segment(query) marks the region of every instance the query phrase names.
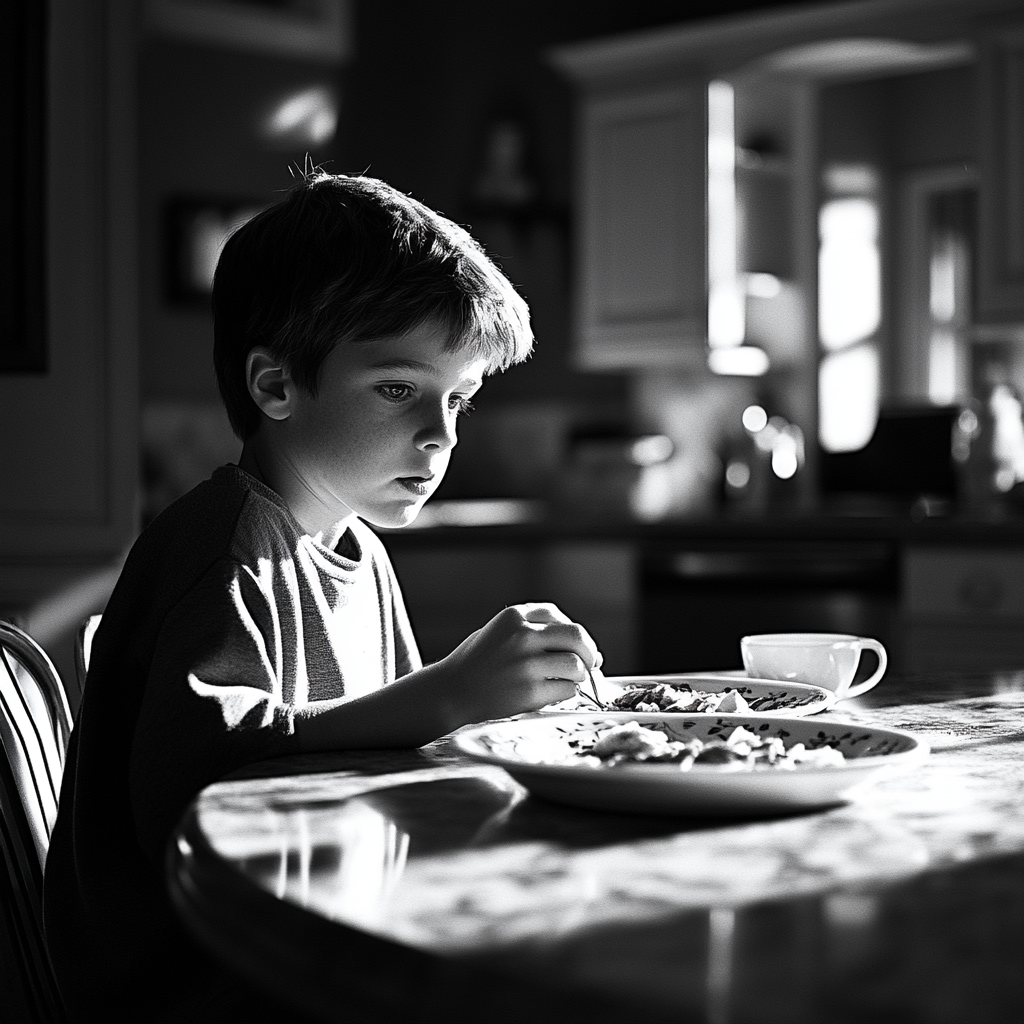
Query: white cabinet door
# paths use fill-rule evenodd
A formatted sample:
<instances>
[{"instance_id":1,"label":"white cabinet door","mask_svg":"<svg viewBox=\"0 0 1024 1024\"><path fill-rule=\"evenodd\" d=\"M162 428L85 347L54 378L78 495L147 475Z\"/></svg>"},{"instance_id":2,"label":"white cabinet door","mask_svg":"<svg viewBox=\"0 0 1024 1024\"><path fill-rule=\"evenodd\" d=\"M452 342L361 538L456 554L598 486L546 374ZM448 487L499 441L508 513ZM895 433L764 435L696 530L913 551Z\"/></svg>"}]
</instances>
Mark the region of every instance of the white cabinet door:
<instances>
[{"instance_id":1,"label":"white cabinet door","mask_svg":"<svg viewBox=\"0 0 1024 1024\"><path fill-rule=\"evenodd\" d=\"M992 31L982 38L979 64L980 184L978 319L983 322L1024 321L1024 22Z\"/></svg>"},{"instance_id":2,"label":"white cabinet door","mask_svg":"<svg viewBox=\"0 0 1024 1024\"><path fill-rule=\"evenodd\" d=\"M705 195L706 191L706 85L701 81L628 92L586 94L582 101L576 295L577 363L587 370L659 365L678 365L703 354L706 325Z\"/></svg>"}]
</instances>

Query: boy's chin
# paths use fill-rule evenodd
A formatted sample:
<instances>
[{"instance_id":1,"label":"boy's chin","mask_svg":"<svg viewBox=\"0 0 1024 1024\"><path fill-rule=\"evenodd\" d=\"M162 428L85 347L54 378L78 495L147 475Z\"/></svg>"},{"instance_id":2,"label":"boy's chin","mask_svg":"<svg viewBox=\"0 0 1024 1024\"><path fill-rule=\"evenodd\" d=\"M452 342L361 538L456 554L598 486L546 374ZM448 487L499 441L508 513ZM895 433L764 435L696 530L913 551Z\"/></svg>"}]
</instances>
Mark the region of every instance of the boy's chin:
<instances>
[{"instance_id":1,"label":"boy's chin","mask_svg":"<svg viewBox=\"0 0 1024 1024\"><path fill-rule=\"evenodd\" d=\"M399 529L412 525L422 509L424 502L417 503L396 508L376 509L368 513L360 513L360 518L374 526L387 529Z\"/></svg>"}]
</instances>

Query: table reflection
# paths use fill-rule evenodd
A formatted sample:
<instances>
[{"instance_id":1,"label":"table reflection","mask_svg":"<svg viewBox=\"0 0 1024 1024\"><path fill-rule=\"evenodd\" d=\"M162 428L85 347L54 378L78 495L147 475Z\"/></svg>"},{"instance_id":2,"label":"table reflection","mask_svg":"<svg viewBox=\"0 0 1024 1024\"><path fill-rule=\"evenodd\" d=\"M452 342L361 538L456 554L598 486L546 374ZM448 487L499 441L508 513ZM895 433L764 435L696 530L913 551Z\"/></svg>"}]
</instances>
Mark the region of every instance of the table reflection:
<instances>
[{"instance_id":1,"label":"table reflection","mask_svg":"<svg viewBox=\"0 0 1024 1024\"><path fill-rule=\"evenodd\" d=\"M1015 1019L1024 1005L1019 969L1024 942L1024 672L993 676L884 682L842 715L919 733L933 748L928 762L904 775L883 779L840 808L759 819L697 819L608 813L561 806L532 798L499 768L467 763L444 740L420 751L351 753L269 763L205 790L182 839L209 846L214 871L229 871L268 896L349 928L344 943L359 933L479 969L530 982L514 990L516 1000L533 990L595 997L587 1020L604 1020L601 999L619 1010L642 1007L650 1019L696 1019L715 1024L756 1019L804 1022L861 1020L883 1007L904 1006L919 1020ZM178 878L201 877L185 856L177 866Z\"/></svg>"}]
</instances>

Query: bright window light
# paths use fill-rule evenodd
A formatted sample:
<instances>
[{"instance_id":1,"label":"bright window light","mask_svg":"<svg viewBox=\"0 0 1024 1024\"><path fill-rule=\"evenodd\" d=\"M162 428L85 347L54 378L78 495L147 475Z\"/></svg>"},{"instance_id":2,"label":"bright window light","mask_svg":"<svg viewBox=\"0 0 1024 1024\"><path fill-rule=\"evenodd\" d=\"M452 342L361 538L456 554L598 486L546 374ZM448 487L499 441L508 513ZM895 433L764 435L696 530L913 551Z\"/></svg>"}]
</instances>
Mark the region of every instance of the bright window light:
<instances>
[{"instance_id":1,"label":"bright window light","mask_svg":"<svg viewBox=\"0 0 1024 1024\"><path fill-rule=\"evenodd\" d=\"M930 264L929 307L933 320L940 322L950 322L956 313L956 253L955 238L947 234L934 244Z\"/></svg>"},{"instance_id":2,"label":"bright window light","mask_svg":"<svg viewBox=\"0 0 1024 1024\"><path fill-rule=\"evenodd\" d=\"M877 191L880 185L880 176L878 170L870 165L864 164L830 163L823 171L824 184L827 191L833 195L869 195Z\"/></svg>"},{"instance_id":3,"label":"bright window light","mask_svg":"<svg viewBox=\"0 0 1024 1024\"><path fill-rule=\"evenodd\" d=\"M873 167L857 164L832 164L825 168L823 180L826 198L819 211L819 250L818 275L819 335L822 357L819 366L819 440L827 452L858 451L871 439L877 423L880 394L880 368L876 336L882 321L882 297L880 237L879 172Z\"/></svg>"},{"instance_id":4,"label":"bright window light","mask_svg":"<svg viewBox=\"0 0 1024 1024\"><path fill-rule=\"evenodd\" d=\"M710 370L718 375L755 377L764 375L769 367L769 359L764 350L753 346L739 346L741 347L712 349L707 357Z\"/></svg>"},{"instance_id":5,"label":"bright window light","mask_svg":"<svg viewBox=\"0 0 1024 1024\"><path fill-rule=\"evenodd\" d=\"M931 325L928 353L928 397L937 404L951 404L969 393L969 326L968 297L970 285L970 261L968 241L962 233L954 231L942 231L933 233L929 271L929 310Z\"/></svg>"},{"instance_id":6,"label":"bright window light","mask_svg":"<svg viewBox=\"0 0 1024 1024\"><path fill-rule=\"evenodd\" d=\"M1024 413L1020 399L1011 387L1005 384L999 384L994 387L989 400L989 409L994 422L994 434L992 442L992 451L997 464L994 479L997 489L1003 492L1009 491L1015 484L1024 480Z\"/></svg>"},{"instance_id":7,"label":"bright window light","mask_svg":"<svg viewBox=\"0 0 1024 1024\"><path fill-rule=\"evenodd\" d=\"M633 442L630 452L631 461L638 466L650 466L664 462L673 454L674 446L670 438L661 434L655 434L640 438Z\"/></svg>"},{"instance_id":8,"label":"bright window light","mask_svg":"<svg viewBox=\"0 0 1024 1024\"><path fill-rule=\"evenodd\" d=\"M328 142L336 134L339 111L335 89L324 86L317 86L294 93L281 99L267 114L263 123L263 134L272 141L289 145L319 145Z\"/></svg>"},{"instance_id":9,"label":"bright window light","mask_svg":"<svg viewBox=\"0 0 1024 1024\"><path fill-rule=\"evenodd\" d=\"M860 450L870 439L877 423L879 399L879 364L878 353L872 344L863 344L843 351L824 355L819 366L819 437L824 450L838 452Z\"/></svg>"},{"instance_id":10,"label":"bright window light","mask_svg":"<svg viewBox=\"0 0 1024 1024\"><path fill-rule=\"evenodd\" d=\"M820 242L819 259L819 331L822 345L826 351L834 352L868 338L878 329L881 318L881 274L878 238L878 208L874 199L866 197L847 197L828 201L821 208L819 219Z\"/></svg>"},{"instance_id":11,"label":"bright window light","mask_svg":"<svg viewBox=\"0 0 1024 1024\"><path fill-rule=\"evenodd\" d=\"M747 273L746 278L746 288L747 294L755 298L772 299L777 297L782 291L782 281L773 274L763 273Z\"/></svg>"},{"instance_id":12,"label":"bright window light","mask_svg":"<svg viewBox=\"0 0 1024 1024\"><path fill-rule=\"evenodd\" d=\"M744 295L738 273L735 161L736 147L734 118L735 100L733 87L725 81L711 81L707 92L708 114L707 185L708 280L709 288L708 313L708 338L711 349L740 346L744 339Z\"/></svg>"},{"instance_id":13,"label":"bright window light","mask_svg":"<svg viewBox=\"0 0 1024 1024\"><path fill-rule=\"evenodd\" d=\"M929 344L928 377L928 394L931 401L940 405L952 404L957 397L957 378L958 348L956 335L950 329L936 327L931 334Z\"/></svg>"}]
</instances>

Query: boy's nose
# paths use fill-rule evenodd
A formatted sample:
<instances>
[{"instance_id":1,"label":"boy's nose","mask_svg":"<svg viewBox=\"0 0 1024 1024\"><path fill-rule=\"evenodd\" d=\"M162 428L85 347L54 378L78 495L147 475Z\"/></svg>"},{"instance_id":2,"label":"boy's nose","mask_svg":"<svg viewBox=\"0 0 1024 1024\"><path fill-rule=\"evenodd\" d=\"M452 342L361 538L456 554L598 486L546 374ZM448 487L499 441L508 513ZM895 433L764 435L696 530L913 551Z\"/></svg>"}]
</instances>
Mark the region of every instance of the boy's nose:
<instances>
[{"instance_id":1,"label":"boy's nose","mask_svg":"<svg viewBox=\"0 0 1024 1024\"><path fill-rule=\"evenodd\" d=\"M445 450L455 446L457 440L456 433L455 416L443 408L434 412L421 427L416 437L416 444L419 449L425 451Z\"/></svg>"}]
</instances>

